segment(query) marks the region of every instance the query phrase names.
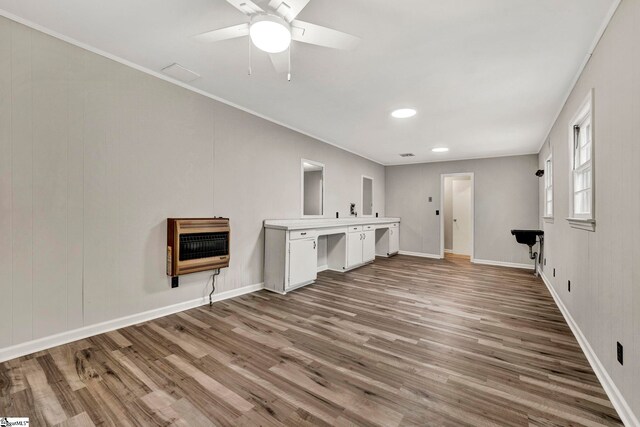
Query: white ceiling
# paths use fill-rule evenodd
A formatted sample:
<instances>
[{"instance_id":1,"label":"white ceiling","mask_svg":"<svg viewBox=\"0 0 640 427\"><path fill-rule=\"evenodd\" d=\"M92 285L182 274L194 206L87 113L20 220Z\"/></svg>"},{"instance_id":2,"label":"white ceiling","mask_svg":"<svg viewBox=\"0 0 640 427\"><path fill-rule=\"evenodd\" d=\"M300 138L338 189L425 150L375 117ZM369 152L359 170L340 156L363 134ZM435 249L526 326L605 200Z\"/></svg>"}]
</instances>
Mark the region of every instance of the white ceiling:
<instances>
[{"instance_id":1,"label":"white ceiling","mask_svg":"<svg viewBox=\"0 0 640 427\"><path fill-rule=\"evenodd\" d=\"M223 0L55 0L0 0L0 9L72 39L154 71L176 62L203 76L189 85L307 134L384 164L499 156L537 152L599 32L605 23L616 0L312 0L297 18L360 36L363 40L354 51L339 51L294 42L292 49L293 79L289 84L285 76L274 73L267 55L254 49L252 76L248 76L248 37L205 45L191 38L198 33L247 21L246 17ZM419 110L414 118L402 120L390 118L390 110L408 105ZM448 146L451 151L439 154L430 152L434 146ZM414 158L400 158L398 153L416 153Z\"/></svg>"}]
</instances>

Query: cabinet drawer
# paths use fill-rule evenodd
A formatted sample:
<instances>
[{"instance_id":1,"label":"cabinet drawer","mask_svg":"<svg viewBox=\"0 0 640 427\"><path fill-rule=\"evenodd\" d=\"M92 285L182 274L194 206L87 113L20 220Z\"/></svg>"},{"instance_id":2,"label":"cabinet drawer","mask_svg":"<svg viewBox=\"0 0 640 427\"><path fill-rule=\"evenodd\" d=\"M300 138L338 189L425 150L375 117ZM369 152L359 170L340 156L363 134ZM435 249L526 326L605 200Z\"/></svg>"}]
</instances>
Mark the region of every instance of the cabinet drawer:
<instances>
[{"instance_id":1,"label":"cabinet drawer","mask_svg":"<svg viewBox=\"0 0 640 427\"><path fill-rule=\"evenodd\" d=\"M362 230L362 226L349 226L349 232L361 232Z\"/></svg>"},{"instance_id":2,"label":"cabinet drawer","mask_svg":"<svg viewBox=\"0 0 640 427\"><path fill-rule=\"evenodd\" d=\"M363 225L363 230L366 231L370 230L374 230L376 228L372 225L365 225L364 227Z\"/></svg>"},{"instance_id":3,"label":"cabinet drawer","mask_svg":"<svg viewBox=\"0 0 640 427\"><path fill-rule=\"evenodd\" d=\"M296 231L290 231L290 237L289 235L290 240L296 240L306 238L311 238L316 237L317 234L316 230L298 230Z\"/></svg>"}]
</instances>

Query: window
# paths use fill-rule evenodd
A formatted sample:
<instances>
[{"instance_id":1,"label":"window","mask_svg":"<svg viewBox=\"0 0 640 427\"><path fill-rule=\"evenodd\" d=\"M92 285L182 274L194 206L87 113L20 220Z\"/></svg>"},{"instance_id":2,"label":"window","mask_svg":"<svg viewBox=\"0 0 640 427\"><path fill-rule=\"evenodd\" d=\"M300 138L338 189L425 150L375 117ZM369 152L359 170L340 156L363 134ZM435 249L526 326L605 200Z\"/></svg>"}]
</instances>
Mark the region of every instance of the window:
<instances>
[{"instance_id":1,"label":"window","mask_svg":"<svg viewBox=\"0 0 640 427\"><path fill-rule=\"evenodd\" d=\"M544 209L544 217L549 218L553 218L553 167L552 156L550 155L546 160L544 169L545 173L544 186L544 198L545 202Z\"/></svg>"},{"instance_id":2,"label":"window","mask_svg":"<svg viewBox=\"0 0 640 427\"><path fill-rule=\"evenodd\" d=\"M571 175L570 179L571 191L571 201L569 221L573 227L593 230L594 218L593 163L593 149L594 145L593 134L593 127L592 90L570 125L571 161Z\"/></svg>"}]
</instances>

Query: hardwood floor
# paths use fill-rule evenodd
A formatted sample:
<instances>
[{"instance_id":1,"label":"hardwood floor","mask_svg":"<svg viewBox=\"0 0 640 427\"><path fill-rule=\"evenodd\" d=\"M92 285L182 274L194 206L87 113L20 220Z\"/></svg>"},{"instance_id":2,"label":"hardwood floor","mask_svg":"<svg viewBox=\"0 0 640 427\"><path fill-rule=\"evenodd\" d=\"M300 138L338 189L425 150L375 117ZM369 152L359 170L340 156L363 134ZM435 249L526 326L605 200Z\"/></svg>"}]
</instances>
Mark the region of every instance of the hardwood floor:
<instances>
[{"instance_id":1,"label":"hardwood floor","mask_svg":"<svg viewBox=\"0 0 640 427\"><path fill-rule=\"evenodd\" d=\"M445 259L449 260L450 261L465 261L470 262L470 256L468 255L457 254L451 253L445 253L444 255Z\"/></svg>"},{"instance_id":2,"label":"hardwood floor","mask_svg":"<svg viewBox=\"0 0 640 427\"><path fill-rule=\"evenodd\" d=\"M0 364L0 416L30 416L33 425L89 426L94 425L165 425L188 426L227 425L380 425L519 426L586 425L620 425L620 421L543 283L528 271L477 265L453 258L442 261L396 255L348 273L321 272L317 283L284 296L263 291L107 333Z\"/></svg>"}]
</instances>

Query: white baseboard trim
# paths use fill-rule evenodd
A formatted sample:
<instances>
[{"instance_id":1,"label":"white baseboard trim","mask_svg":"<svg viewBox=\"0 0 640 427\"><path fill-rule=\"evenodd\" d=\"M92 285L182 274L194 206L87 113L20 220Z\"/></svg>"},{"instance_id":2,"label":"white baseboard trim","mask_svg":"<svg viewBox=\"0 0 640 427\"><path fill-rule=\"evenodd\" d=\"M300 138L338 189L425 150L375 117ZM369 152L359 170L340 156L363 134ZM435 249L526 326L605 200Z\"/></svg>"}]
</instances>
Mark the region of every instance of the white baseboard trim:
<instances>
[{"instance_id":1,"label":"white baseboard trim","mask_svg":"<svg viewBox=\"0 0 640 427\"><path fill-rule=\"evenodd\" d=\"M321 272L329 269L328 265L324 264L326 265L318 266L317 268L317 272Z\"/></svg>"},{"instance_id":2,"label":"white baseboard trim","mask_svg":"<svg viewBox=\"0 0 640 427\"><path fill-rule=\"evenodd\" d=\"M0 362L2 362L36 352L85 338L154 319L208 304L208 297L202 297L196 299L123 317L41 338L0 349ZM214 302L224 300L264 289L264 283L260 283L214 294L212 298Z\"/></svg>"},{"instance_id":3,"label":"white baseboard trim","mask_svg":"<svg viewBox=\"0 0 640 427\"><path fill-rule=\"evenodd\" d=\"M453 250L451 249L444 249L444 252L447 253L453 253Z\"/></svg>"},{"instance_id":4,"label":"white baseboard trim","mask_svg":"<svg viewBox=\"0 0 640 427\"><path fill-rule=\"evenodd\" d=\"M600 382L625 426L640 426L640 421L632 411L629 405L609 375L579 327L553 287L541 269L539 269L540 275L567 323L572 331L582 350Z\"/></svg>"},{"instance_id":5,"label":"white baseboard trim","mask_svg":"<svg viewBox=\"0 0 640 427\"><path fill-rule=\"evenodd\" d=\"M434 259L442 259L441 255L416 252L404 251L400 250L402 251L397 252L401 255L405 255L418 257Z\"/></svg>"},{"instance_id":6,"label":"white baseboard trim","mask_svg":"<svg viewBox=\"0 0 640 427\"><path fill-rule=\"evenodd\" d=\"M496 266L525 269L533 270L535 268L534 265L527 264L515 263L499 261L488 260L476 259L472 259L471 262L477 264Z\"/></svg>"}]
</instances>

